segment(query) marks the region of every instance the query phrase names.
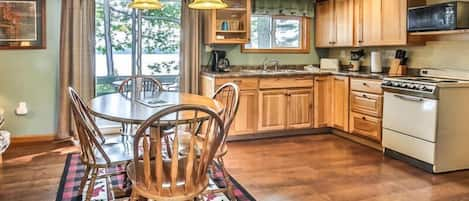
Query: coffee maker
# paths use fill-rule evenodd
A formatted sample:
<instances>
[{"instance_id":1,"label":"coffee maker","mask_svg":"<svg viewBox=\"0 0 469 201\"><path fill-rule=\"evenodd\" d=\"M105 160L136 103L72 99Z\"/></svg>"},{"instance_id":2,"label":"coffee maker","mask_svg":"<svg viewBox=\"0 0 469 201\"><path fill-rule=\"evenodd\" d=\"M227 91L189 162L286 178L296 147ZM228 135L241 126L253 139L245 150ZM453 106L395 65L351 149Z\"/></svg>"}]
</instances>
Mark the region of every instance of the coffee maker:
<instances>
[{"instance_id":1,"label":"coffee maker","mask_svg":"<svg viewBox=\"0 0 469 201\"><path fill-rule=\"evenodd\" d=\"M210 66L212 71L215 72L229 72L230 70L230 63L228 59L226 57L226 51L217 50L213 50L211 53L210 62Z\"/></svg>"}]
</instances>

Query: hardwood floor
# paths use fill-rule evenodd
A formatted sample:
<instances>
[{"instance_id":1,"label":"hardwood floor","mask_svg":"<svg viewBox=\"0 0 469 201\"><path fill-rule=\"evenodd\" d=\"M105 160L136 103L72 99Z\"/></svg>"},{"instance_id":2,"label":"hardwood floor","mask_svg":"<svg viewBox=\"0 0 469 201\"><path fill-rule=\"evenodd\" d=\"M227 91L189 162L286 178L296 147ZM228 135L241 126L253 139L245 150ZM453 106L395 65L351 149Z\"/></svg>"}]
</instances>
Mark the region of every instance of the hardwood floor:
<instances>
[{"instance_id":1,"label":"hardwood floor","mask_svg":"<svg viewBox=\"0 0 469 201\"><path fill-rule=\"evenodd\" d=\"M251 193L260 201L290 201L404 201L469 201L469 171L462 171L445 174L435 175L429 174L403 163L383 156L380 152L333 135L314 135L306 136L229 143L230 151L225 161L232 175ZM0 200L42 200L46 201L55 200L56 192L62 171L66 153L77 151L75 147L68 145L47 143L24 146L17 146L10 150L4 155L5 163L0 172Z\"/></svg>"}]
</instances>

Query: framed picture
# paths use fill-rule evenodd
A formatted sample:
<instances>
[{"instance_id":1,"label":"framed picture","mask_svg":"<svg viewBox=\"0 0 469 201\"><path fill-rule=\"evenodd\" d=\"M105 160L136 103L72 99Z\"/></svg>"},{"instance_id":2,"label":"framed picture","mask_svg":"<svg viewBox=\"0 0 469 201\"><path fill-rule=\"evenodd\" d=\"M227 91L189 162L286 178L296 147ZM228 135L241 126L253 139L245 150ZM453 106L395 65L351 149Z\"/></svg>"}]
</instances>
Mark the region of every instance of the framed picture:
<instances>
[{"instance_id":1,"label":"framed picture","mask_svg":"<svg viewBox=\"0 0 469 201\"><path fill-rule=\"evenodd\" d=\"M46 47L45 1L46 0L0 0L0 49L45 49Z\"/></svg>"}]
</instances>

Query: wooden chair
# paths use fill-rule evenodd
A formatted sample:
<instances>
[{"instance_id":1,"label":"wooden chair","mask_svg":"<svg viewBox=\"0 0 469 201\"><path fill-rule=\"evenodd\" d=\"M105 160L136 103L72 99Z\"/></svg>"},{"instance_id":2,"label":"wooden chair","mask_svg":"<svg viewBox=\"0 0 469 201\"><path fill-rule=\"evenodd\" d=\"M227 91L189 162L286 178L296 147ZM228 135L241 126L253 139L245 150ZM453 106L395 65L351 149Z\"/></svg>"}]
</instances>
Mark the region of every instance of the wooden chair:
<instances>
[{"instance_id":1,"label":"wooden chair","mask_svg":"<svg viewBox=\"0 0 469 201\"><path fill-rule=\"evenodd\" d=\"M149 76L134 76L136 77L131 77L123 81L121 85L119 87L119 93L127 93L132 91L132 89L133 83L137 83L137 91L144 92L153 92L162 91L164 90L163 86L161 82Z\"/></svg>"},{"instance_id":2,"label":"wooden chair","mask_svg":"<svg viewBox=\"0 0 469 201\"><path fill-rule=\"evenodd\" d=\"M193 200L200 197L207 188L209 183L208 168L213 159L218 148L222 141L225 134L223 122L217 113L205 106L193 105L177 105L165 109L152 116L141 125L136 133L134 144L134 160L129 165L127 169L128 175L132 182L132 191L131 200L136 200L141 197L158 201L180 201ZM206 134L202 144L198 147L196 129L201 118L207 119L207 127L203 127ZM164 136L163 128L160 126L166 117L173 117L174 121L168 122L175 130L170 140ZM184 129L185 132L178 132L179 129ZM150 130L150 135L145 131Z\"/></svg>"},{"instance_id":3,"label":"wooden chair","mask_svg":"<svg viewBox=\"0 0 469 201\"><path fill-rule=\"evenodd\" d=\"M81 154L81 160L86 167L85 172L80 184L80 195L83 195L84 187L91 173L90 180L87 191L86 200L90 200L93 192L95 182L97 178L107 178L108 197L113 198L112 186L110 177L122 173L120 172L110 174L98 175L100 169L105 169L119 165L127 165L133 158L133 150L130 143L105 143L105 139L97 127L93 119L89 113L86 106L75 90L69 86L69 94L72 104L72 112L76 127L75 131L77 134L80 142Z\"/></svg>"},{"instance_id":4,"label":"wooden chair","mask_svg":"<svg viewBox=\"0 0 469 201\"><path fill-rule=\"evenodd\" d=\"M140 94L143 92L143 96L144 95L149 92L152 94L159 91L164 91L164 89L162 83L156 79L153 78L149 76L135 76L127 79L123 81L119 88L119 93L126 95L131 92L132 92L133 83L136 83L137 87L137 93ZM130 124L122 123L122 134L125 136L132 136L134 135L133 131L134 125Z\"/></svg>"},{"instance_id":5,"label":"wooden chair","mask_svg":"<svg viewBox=\"0 0 469 201\"><path fill-rule=\"evenodd\" d=\"M224 165L223 157L227 154L228 148L226 142L229 131L232 123L237 113L239 104L239 88L236 84L232 83L226 83L216 90L212 98L220 102L224 106L224 111L221 115L222 120L224 121L225 135L223 138L222 144L216 153L214 161L222 171L224 180L227 188L217 190L223 192L227 192L227 193L231 200L234 200L233 189L233 185L230 179L229 174Z\"/></svg>"}]
</instances>

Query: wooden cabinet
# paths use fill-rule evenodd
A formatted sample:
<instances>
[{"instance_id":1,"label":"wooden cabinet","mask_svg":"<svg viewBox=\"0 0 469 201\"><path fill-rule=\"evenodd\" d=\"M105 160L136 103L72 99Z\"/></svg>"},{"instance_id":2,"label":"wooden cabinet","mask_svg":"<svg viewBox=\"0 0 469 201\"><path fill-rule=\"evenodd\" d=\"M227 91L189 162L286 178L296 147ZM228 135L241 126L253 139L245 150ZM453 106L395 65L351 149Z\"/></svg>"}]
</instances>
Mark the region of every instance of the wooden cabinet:
<instances>
[{"instance_id":1,"label":"wooden cabinet","mask_svg":"<svg viewBox=\"0 0 469 201\"><path fill-rule=\"evenodd\" d=\"M368 138L379 142L381 141L382 119L382 110L383 100L381 84L381 80L377 80L356 78L351 78L350 107L350 133Z\"/></svg>"},{"instance_id":2,"label":"wooden cabinet","mask_svg":"<svg viewBox=\"0 0 469 201\"><path fill-rule=\"evenodd\" d=\"M397 45L407 45L407 0L355 0L355 33L356 37L355 46L374 46Z\"/></svg>"},{"instance_id":3,"label":"wooden cabinet","mask_svg":"<svg viewBox=\"0 0 469 201\"><path fill-rule=\"evenodd\" d=\"M318 2L316 6L316 27L315 31L316 41L316 47L348 47L353 46L354 4L353 5L354 0L331 0L327 1Z\"/></svg>"},{"instance_id":4,"label":"wooden cabinet","mask_svg":"<svg viewBox=\"0 0 469 201\"><path fill-rule=\"evenodd\" d=\"M374 94L352 91L350 97L351 111L356 112L376 117L382 117L382 112L383 96Z\"/></svg>"},{"instance_id":5,"label":"wooden cabinet","mask_svg":"<svg viewBox=\"0 0 469 201\"><path fill-rule=\"evenodd\" d=\"M332 76L332 127L339 129L348 133L349 129L349 93L350 95L349 86L349 77L343 76Z\"/></svg>"},{"instance_id":6,"label":"wooden cabinet","mask_svg":"<svg viewBox=\"0 0 469 201\"><path fill-rule=\"evenodd\" d=\"M244 44L249 43L250 37L251 6L251 0L232 0L225 2L228 4L228 8L222 9L216 9L207 11L203 13L204 19L204 36L206 44ZM225 26L221 24L227 24Z\"/></svg>"},{"instance_id":7,"label":"wooden cabinet","mask_svg":"<svg viewBox=\"0 0 469 201\"><path fill-rule=\"evenodd\" d=\"M312 123L312 112L313 92L310 87L309 89L295 89L287 91L288 100L287 113L287 128L310 128Z\"/></svg>"},{"instance_id":8,"label":"wooden cabinet","mask_svg":"<svg viewBox=\"0 0 469 201\"><path fill-rule=\"evenodd\" d=\"M314 78L314 113L313 122L314 120L313 126L316 128L326 127L330 126L331 117L332 112L331 110L332 88L332 84L330 76L319 76Z\"/></svg>"},{"instance_id":9,"label":"wooden cabinet","mask_svg":"<svg viewBox=\"0 0 469 201\"><path fill-rule=\"evenodd\" d=\"M235 118L230 129L230 134L233 135L251 134L256 132L257 128L257 118L258 120L257 113L258 99L256 90L246 90L246 91L240 91L239 105L236 117Z\"/></svg>"},{"instance_id":10,"label":"wooden cabinet","mask_svg":"<svg viewBox=\"0 0 469 201\"><path fill-rule=\"evenodd\" d=\"M310 128L312 121L312 108L313 94L311 88L300 89L287 89L265 90L261 90L259 93L259 121L258 130L262 131L277 130L281 130L287 128Z\"/></svg>"},{"instance_id":11,"label":"wooden cabinet","mask_svg":"<svg viewBox=\"0 0 469 201\"><path fill-rule=\"evenodd\" d=\"M262 131L271 130L280 130L286 128L287 94L287 90L283 89L278 90L263 90L259 92L259 108L258 130Z\"/></svg>"},{"instance_id":12,"label":"wooden cabinet","mask_svg":"<svg viewBox=\"0 0 469 201\"><path fill-rule=\"evenodd\" d=\"M238 135L251 134L257 132L258 118L258 93L257 93L259 78L215 78L208 76L202 76L200 81L201 85L201 94L207 96L212 97L213 93L221 86L226 83L232 82L238 85L240 89L240 95L239 102L238 111L234 120L231 126L229 135Z\"/></svg>"},{"instance_id":13,"label":"wooden cabinet","mask_svg":"<svg viewBox=\"0 0 469 201\"><path fill-rule=\"evenodd\" d=\"M350 132L376 141L381 141L382 120L379 118L372 117L365 115L353 112L352 111L350 118Z\"/></svg>"}]
</instances>

